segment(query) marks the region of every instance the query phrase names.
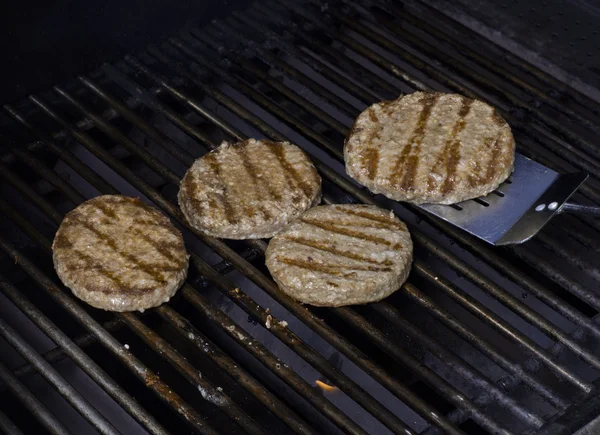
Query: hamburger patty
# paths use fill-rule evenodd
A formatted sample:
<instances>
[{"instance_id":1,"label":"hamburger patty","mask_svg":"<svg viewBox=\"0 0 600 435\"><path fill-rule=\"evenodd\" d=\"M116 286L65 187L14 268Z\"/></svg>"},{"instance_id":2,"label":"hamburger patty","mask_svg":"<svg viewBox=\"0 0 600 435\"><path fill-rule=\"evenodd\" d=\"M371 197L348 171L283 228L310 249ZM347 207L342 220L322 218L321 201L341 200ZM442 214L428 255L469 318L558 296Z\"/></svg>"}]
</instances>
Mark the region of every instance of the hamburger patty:
<instances>
[{"instance_id":1,"label":"hamburger patty","mask_svg":"<svg viewBox=\"0 0 600 435\"><path fill-rule=\"evenodd\" d=\"M381 300L400 288L407 278L413 258L413 247L410 235L404 223L390 212L374 206L358 205L328 205L315 207L293 222L271 240L266 251L266 265L282 291L298 301L318 306L338 306L367 303Z\"/></svg>"},{"instance_id":2,"label":"hamburger patty","mask_svg":"<svg viewBox=\"0 0 600 435\"><path fill-rule=\"evenodd\" d=\"M373 105L359 115L345 142L344 152L347 174L375 193L380 193L394 200L412 202L417 204L426 203L450 204L486 195L495 189L512 173L515 149L515 144L509 125L493 108L485 103L455 94L429 93L417 92L401 97L394 101L385 101Z\"/></svg>"},{"instance_id":3,"label":"hamburger patty","mask_svg":"<svg viewBox=\"0 0 600 435\"><path fill-rule=\"evenodd\" d=\"M319 202L321 198L321 178L309 158L300 148L287 142L249 139L235 144L224 142L221 146L195 161L182 180L178 197L180 206L189 223L201 232L211 236L230 239L254 239L271 237L283 228L288 222Z\"/></svg>"},{"instance_id":4,"label":"hamburger patty","mask_svg":"<svg viewBox=\"0 0 600 435\"><path fill-rule=\"evenodd\" d=\"M52 247L54 266L61 281L79 298L95 307L111 311L140 311L160 305L171 298L186 278L189 257L186 251L182 235L161 212L143 203L139 199L116 195L104 195L87 201L67 214L56 233Z\"/></svg>"}]
</instances>

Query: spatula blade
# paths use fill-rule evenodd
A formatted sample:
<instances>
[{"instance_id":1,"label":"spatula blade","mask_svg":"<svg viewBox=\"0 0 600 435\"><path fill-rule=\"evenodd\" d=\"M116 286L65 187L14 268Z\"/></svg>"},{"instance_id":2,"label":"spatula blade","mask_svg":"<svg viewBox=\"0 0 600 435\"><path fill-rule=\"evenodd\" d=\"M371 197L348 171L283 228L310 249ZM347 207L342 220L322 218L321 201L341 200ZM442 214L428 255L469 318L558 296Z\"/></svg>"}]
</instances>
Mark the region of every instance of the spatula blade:
<instances>
[{"instance_id":1,"label":"spatula blade","mask_svg":"<svg viewBox=\"0 0 600 435\"><path fill-rule=\"evenodd\" d=\"M502 245L523 243L535 235L557 212L586 179L588 174L580 173L562 175L528 158L517 153L515 157L515 167L512 176L495 191L484 197L462 202L452 206L432 204L426 204L419 206L424 210L444 220L493 245Z\"/></svg>"}]
</instances>

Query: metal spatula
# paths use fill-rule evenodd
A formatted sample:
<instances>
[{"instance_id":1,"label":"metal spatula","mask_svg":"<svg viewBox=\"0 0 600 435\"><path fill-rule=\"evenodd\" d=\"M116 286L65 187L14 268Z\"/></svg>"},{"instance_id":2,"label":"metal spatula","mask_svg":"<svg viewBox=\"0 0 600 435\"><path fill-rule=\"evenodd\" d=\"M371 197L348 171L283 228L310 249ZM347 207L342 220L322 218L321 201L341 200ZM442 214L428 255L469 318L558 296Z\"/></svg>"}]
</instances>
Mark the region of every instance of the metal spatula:
<instances>
[{"instance_id":1,"label":"metal spatula","mask_svg":"<svg viewBox=\"0 0 600 435\"><path fill-rule=\"evenodd\" d=\"M530 239L555 215L568 212L600 216L600 208L566 203L589 175L582 172L562 175L520 154L516 154L514 171L510 178L495 191L484 197L466 201L450 206L446 205L424 204L421 208L489 243L495 245L520 244Z\"/></svg>"}]
</instances>

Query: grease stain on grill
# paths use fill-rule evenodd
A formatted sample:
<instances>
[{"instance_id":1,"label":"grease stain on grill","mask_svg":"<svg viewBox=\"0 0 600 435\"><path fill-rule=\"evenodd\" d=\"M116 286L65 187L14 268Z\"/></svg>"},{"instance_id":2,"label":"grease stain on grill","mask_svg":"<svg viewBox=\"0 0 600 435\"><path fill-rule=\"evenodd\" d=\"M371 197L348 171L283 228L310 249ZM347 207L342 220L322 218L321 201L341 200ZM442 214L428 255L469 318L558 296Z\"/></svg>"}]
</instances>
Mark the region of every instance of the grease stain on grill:
<instances>
[{"instance_id":1,"label":"grease stain on grill","mask_svg":"<svg viewBox=\"0 0 600 435\"><path fill-rule=\"evenodd\" d=\"M224 406L228 404L228 399L222 394L222 389L218 389L222 387L218 387L211 390L212 389L198 385L197 387L203 399L219 407Z\"/></svg>"}]
</instances>

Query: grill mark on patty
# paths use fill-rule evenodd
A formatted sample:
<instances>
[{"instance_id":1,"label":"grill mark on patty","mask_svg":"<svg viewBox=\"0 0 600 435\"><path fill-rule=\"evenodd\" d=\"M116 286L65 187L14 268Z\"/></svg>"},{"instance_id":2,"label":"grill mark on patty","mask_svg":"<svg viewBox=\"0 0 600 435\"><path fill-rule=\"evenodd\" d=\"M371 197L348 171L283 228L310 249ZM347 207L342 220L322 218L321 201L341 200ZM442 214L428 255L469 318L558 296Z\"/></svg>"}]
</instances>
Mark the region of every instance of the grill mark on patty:
<instances>
[{"instance_id":1,"label":"grill mark on patty","mask_svg":"<svg viewBox=\"0 0 600 435\"><path fill-rule=\"evenodd\" d=\"M186 199L190 206L192 210L198 214L202 216L204 211L202 205L202 201L197 199L193 193L201 190L197 179L197 175L195 171L190 171L184 178L184 184L185 190L189 193L186 195ZM215 200L214 196L218 195L214 192L209 191L206 193L209 206L209 210L212 210L213 212L219 208L219 201Z\"/></svg>"},{"instance_id":2,"label":"grill mark on patty","mask_svg":"<svg viewBox=\"0 0 600 435\"><path fill-rule=\"evenodd\" d=\"M217 196L220 201L224 211L225 219L229 222L236 223L240 221L235 211L235 209L230 202L230 193L223 176L223 171L221 170L221 166L214 152L210 152L205 156L205 160L215 175L217 182L217 186L225 193L221 194L217 194Z\"/></svg>"},{"instance_id":3,"label":"grill mark on patty","mask_svg":"<svg viewBox=\"0 0 600 435\"><path fill-rule=\"evenodd\" d=\"M280 144L270 141L263 141L267 148L277 159L291 187L295 189L297 185L307 198L311 197L312 189L293 166L286 158L284 147Z\"/></svg>"},{"instance_id":4,"label":"grill mark on patty","mask_svg":"<svg viewBox=\"0 0 600 435\"><path fill-rule=\"evenodd\" d=\"M108 206L109 202L105 204L101 201L94 201L94 206L98 209L106 216L114 220L119 220L119 219L114 209ZM111 201L114 202L123 202L125 201L120 201L116 200L118 201Z\"/></svg>"},{"instance_id":5,"label":"grill mark on patty","mask_svg":"<svg viewBox=\"0 0 600 435\"><path fill-rule=\"evenodd\" d=\"M84 260L84 264L80 266L70 266L69 270L73 271L80 270L85 270L96 269L104 276L114 283L117 288L111 290L98 288L88 289L86 290L108 294L116 293L139 294L144 294L154 289L150 287L138 288L127 287L120 277L108 269L95 259L84 252L74 248L73 252L77 254L80 258ZM127 291L123 291L126 287Z\"/></svg>"},{"instance_id":6,"label":"grill mark on patty","mask_svg":"<svg viewBox=\"0 0 600 435\"><path fill-rule=\"evenodd\" d=\"M491 168L490 167L491 164L495 164L495 159L498 157L494 155L496 151L495 150L493 151L489 161L484 165L479 161L475 161L475 166L473 172L468 176L468 180L471 187L475 187L482 184L487 181L489 181L488 174ZM483 149L492 147L497 147L497 143L499 139L499 135L495 137L489 137L484 140L482 146L477 150L478 152ZM484 174L482 172L485 170Z\"/></svg>"},{"instance_id":7,"label":"grill mark on patty","mask_svg":"<svg viewBox=\"0 0 600 435\"><path fill-rule=\"evenodd\" d=\"M344 228L340 228L333 224L320 222L321 221L310 220L304 217L299 220L302 222L322 229L328 231L335 233L352 237L371 242L385 245L389 246L393 249L401 249L402 245L398 243L393 243L386 239L379 237Z\"/></svg>"},{"instance_id":8,"label":"grill mark on patty","mask_svg":"<svg viewBox=\"0 0 600 435\"><path fill-rule=\"evenodd\" d=\"M342 220L342 216L333 221L329 220L321 219L320 222L324 224L340 226L349 227L354 227L368 229L380 229L391 230L395 229L386 224L378 222L373 221L367 224L365 223L357 222L356 220L352 221L346 221Z\"/></svg>"},{"instance_id":9,"label":"grill mark on patty","mask_svg":"<svg viewBox=\"0 0 600 435\"><path fill-rule=\"evenodd\" d=\"M141 270L153 278L156 282L161 283L166 282L165 277L166 272L177 271L184 265L179 263L171 252L165 251L163 247L159 247L155 246L155 242L145 235L140 233L138 234L151 244L171 262L176 262L176 267L166 267L162 264L149 263L140 259L133 255L121 250L113 238L102 232L91 224L87 222L83 216L78 216L72 219L72 225L80 225L92 232L103 242L115 252L132 263L137 268ZM92 205L98 210L106 216L116 222L121 221L113 208L109 207L101 201L97 201ZM131 201L132 204L143 209L145 204L138 200L138 203ZM138 228L132 227L134 232L139 232Z\"/></svg>"},{"instance_id":10,"label":"grill mark on patty","mask_svg":"<svg viewBox=\"0 0 600 435\"><path fill-rule=\"evenodd\" d=\"M259 183L264 189L265 181L260 177L258 177L257 170L250 160L246 147L244 142L234 148L238 151L238 155L246 172L250 178L253 187L247 191L248 195L253 197L259 202L263 200L263 195L259 188ZM272 219L273 217L270 211L260 204L259 208L266 219ZM246 207L248 217L253 217L255 213L255 209L251 206ZM269 189L267 189L269 195L273 196L273 192ZM266 184L268 185L268 180Z\"/></svg>"},{"instance_id":11,"label":"grill mark on patty","mask_svg":"<svg viewBox=\"0 0 600 435\"><path fill-rule=\"evenodd\" d=\"M167 282L164 278L165 273L171 271L176 271L180 269L179 267L166 267L162 264L149 263L140 259L133 255L123 251L118 246L118 245L113 238L99 230L89 223L82 219L78 219L75 223L87 229L95 234L101 242L103 242L108 246L116 253L131 262L136 267L150 276L156 281L160 283Z\"/></svg>"},{"instance_id":12,"label":"grill mark on patty","mask_svg":"<svg viewBox=\"0 0 600 435\"><path fill-rule=\"evenodd\" d=\"M352 266L340 264L333 264L319 263L312 261L307 261L302 259L283 257L279 257L275 259L285 264L301 268L306 270L319 272L331 275L340 276L347 276L356 271L371 272L390 272L393 270L388 267L366 266Z\"/></svg>"},{"instance_id":13,"label":"grill mark on patty","mask_svg":"<svg viewBox=\"0 0 600 435\"><path fill-rule=\"evenodd\" d=\"M373 180L376 178L378 169L379 157L379 150L375 148L370 148L364 151L363 162L363 167L366 169L368 177Z\"/></svg>"},{"instance_id":14,"label":"grill mark on patty","mask_svg":"<svg viewBox=\"0 0 600 435\"><path fill-rule=\"evenodd\" d=\"M53 247L53 249L68 249L72 247L73 247L73 245L66 235L62 234L62 232L58 232L54 240Z\"/></svg>"},{"instance_id":15,"label":"grill mark on patty","mask_svg":"<svg viewBox=\"0 0 600 435\"><path fill-rule=\"evenodd\" d=\"M338 249L334 246L316 240L299 237L289 236L282 236L281 238L301 245L313 248L317 250L328 252L339 256L355 260L373 264L379 264L389 266L394 264L389 260L385 260L381 262L372 259L350 251L342 250Z\"/></svg>"},{"instance_id":16,"label":"grill mark on patty","mask_svg":"<svg viewBox=\"0 0 600 435\"><path fill-rule=\"evenodd\" d=\"M237 149L239 149L243 164L248 173L256 185L260 184L264 188L265 188L270 196L277 201L280 201L282 198L280 194L274 187L271 183L271 178L259 177L258 171L259 172L251 160L246 146L241 146Z\"/></svg>"},{"instance_id":17,"label":"grill mark on patty","mask_svg":"<svg viewBox=\"0 0 600 435\"><path fill-rule=\"evenodd\" d=\"M422 97L420 101L423 105L417 121L417 123L412 135L403 148L397 161L391 179L391 184L396 185L399 189L406 190L414 188L413 184L419 162L422 142L426 132L426 127L432 111L435 105L442 95L437 93L435 94L427 94Z\"/></svg>"},{"instance_id":18,"label":"grill mark on patty","mask_svg":"<svg viewBox=\"0 0 600 435\"><path fill-rule=\"evenodd\" d=\"M178 257L171 249L175 250L184 248L179 243L173 242L169 243L157 241L152 239L148 235L143 233L139 228L133 226L132 232L140 237L154 248L158 252L169 262L175 264L174 268L175 267L181 267L186 262L179 260L178 262Z\"/></svg>"},{"instance_id":19,"label":"grill mark on patty","mask_svg":"<svg viewBox=\"0 0 600 435\"><path fill-rule=\"evenodd\" d=\"M368 110L368 115L371 121L371 122L376 123L380 122L372 107L371 106Z\"/></svg>"},{"instance_id":20,"label":"grill mark on patty","mask_svg":"<svg viewBox=\"0 0 600 435\"><path fill-rule=\"evenodd\" d=\"M460 154L459 150L461 143L458 137L466 125L466 119L475 100L469 98L463 97L461 107L458 113L458 118L454 125L449 138L447 139L441 152L433 168L445 168L446 172L444 180L441 186L441 192L445 194L449 193L455 186L455 175L460 159ZM428 190L433 191L436 179L430 174L428 178ZM439 172L434 169L435 172Z\"/></svg>"},{"instance_id":21,"label":"grill mark on patty","mask_svg":"<svg viewBox=\"0 0 600 435\"><path fill-rule=\"evenodd\" d=\"M336 211L342 212L343 214L357 216L374 221L384 224L388 225L392 229L399 229L404 230L404 225L384 216L373 215L373 214L367 212L355 210L347 207L348 208L336 208Z\"/></svg>"},{"instance_id":22,"label":"grill mark on patty","mask_svg":"<svg viewBox=\"0 0 600 435\"><path fill-rule=\"evenodd\" d=\"M496 161L501 154L502 148L499 144L499 136L496 136L491 145L492 149L492 153L489 161L487 165L486 170L484 177L484 182L490 182L495 176L498 168L497 167Z\"/></svg>"},{"instance_id":23,"label":"grill mark on patty","mask_svg":"<svg viewBox=\"0 0 600 435\"><path fill-rule=\"evenodd\" d=\"M499 115L497 111L494 107L491 116L491 118L492 122L498 126L500 128L504 128L507 124L505 119L500 115Z\"/></svg>"}]
</instances>

